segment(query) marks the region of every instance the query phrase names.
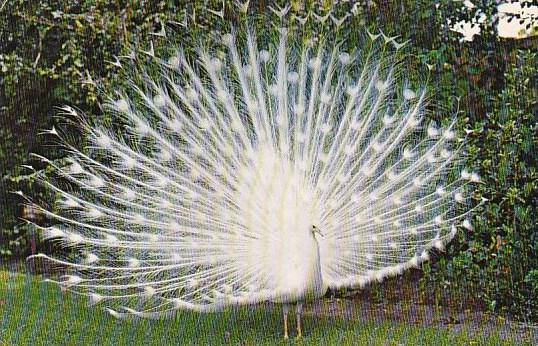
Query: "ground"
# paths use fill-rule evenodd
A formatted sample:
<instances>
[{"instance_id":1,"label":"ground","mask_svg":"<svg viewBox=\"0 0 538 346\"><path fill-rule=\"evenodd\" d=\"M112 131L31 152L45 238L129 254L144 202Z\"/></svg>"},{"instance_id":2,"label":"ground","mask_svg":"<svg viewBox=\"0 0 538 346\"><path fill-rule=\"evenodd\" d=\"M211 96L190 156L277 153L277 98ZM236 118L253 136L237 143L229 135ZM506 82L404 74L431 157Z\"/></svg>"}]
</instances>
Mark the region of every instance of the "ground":
<instances>
[{"instance_id":1,"label":"ground","mask_svg":"<svg viewBox=\"0 0 538 346\"><path fill-rule=\"evenodd\" d=\"M403 301L395 302L388 297L383 304L365 295L346 298L327 298L306 305L303 318L304 337L298 341L293 338L285 342L282 337L281 308L276 304L269 304L229 309L220 313L204 314L182 312L169 319L153 320L117 320L107 314L100 306L88 307L87 301L62 292L55 286L43 283L40 276L1 270L0 275L0 345L83 345L87 344L112 345L142 344L147 345L366 345L538 345L538 328L530 326L522 327L517 323L472 309L460 312L424 304L414 304L404 297Z\"/></svg>"}]
</instances>

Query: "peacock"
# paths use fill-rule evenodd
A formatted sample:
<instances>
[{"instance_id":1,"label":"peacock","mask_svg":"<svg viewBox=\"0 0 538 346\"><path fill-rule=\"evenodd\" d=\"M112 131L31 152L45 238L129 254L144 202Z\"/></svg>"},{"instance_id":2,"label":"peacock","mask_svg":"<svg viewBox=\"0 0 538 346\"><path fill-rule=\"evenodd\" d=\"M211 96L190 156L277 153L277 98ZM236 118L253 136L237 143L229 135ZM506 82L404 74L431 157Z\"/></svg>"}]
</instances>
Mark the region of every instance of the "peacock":
<instances>
[{"instance_id":1,"label":"peacock","mask_svg":"<svg viewBox=\"0 0 538 346\"><path fill-rule=\"evenodd\" d=\"M367 34L359 47L351 48L342 41L323 37L306 39L290 28L279 27L271 39L263 39L249 26L224 33L215 44L175 48L170 56L160 57L152 51L141 54L152 61L154 74L141 57L129 56L136 78L110 93L105 104L109 120L91 119L71 106L61 107L61 115L74 120L84 135L84 143L77 146L64 130L53 128L46 132L56 137L67 153L65 160L53 160L37 155L55 173L39 174L41 183L58 197L54 206L34 205L51 223L37 226L44 236L68 249L63 256L35 255L63 267L67 274L50 280L69 292L88 297L90 304L101 304L116 318L169 316L178 310L210 312L237 305L271 302L283 304L284 338L288 338L289 304L296 303L297 334L300 338L302 303L323 297L328 289L359 288L421 265L434 249L442 250L461 227L470 229L471 184L480 181L479 175L465 168L465 138L456 134L456 119L441 124L427 118L428 93L425 88L412 88L397 57L403 45L382 34Z\"/></svg>"}]
</instances>

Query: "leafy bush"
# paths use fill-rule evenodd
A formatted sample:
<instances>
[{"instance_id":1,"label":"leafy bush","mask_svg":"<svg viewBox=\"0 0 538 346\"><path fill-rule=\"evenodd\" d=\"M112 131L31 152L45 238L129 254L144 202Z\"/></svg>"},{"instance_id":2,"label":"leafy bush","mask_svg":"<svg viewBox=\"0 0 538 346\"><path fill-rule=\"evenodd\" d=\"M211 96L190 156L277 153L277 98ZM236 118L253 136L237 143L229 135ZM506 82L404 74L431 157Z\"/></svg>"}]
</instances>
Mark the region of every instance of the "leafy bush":
<instances>
[{"instance_id":1,"label":"leafy bush","mask_svg":"<svg viewBox=\"0 0 538 346\"><path fill-rule=\"evenodd\" d=\"M466 233L449 254L453 259L443 268L437 268L435 277L454 280L463 276L469 281L479 284L482 299L493 308L502 307L527 318L538 318L538 296L535 288L536 280L535 272L538 267L538 234L537 230L538 198L537 98L538 92L537 53L526 50L516 50L504 74L504 85L498 94L489 93L484 115L474 122L469 148L469 161L476 164L481 173L482 183L477 191L478 195L488 199L482 211L474 216L474 230Z\"/></svg>"},{"instance_id":2,"label":"leafy bush","mask_svg":"<svg viewBox=\"0 0 538 346\"><path fill-rule=\"evenodd\" d=\"M33 185L33 176L21 164L32 164L38 169L43 167L36 160L30 161L29 152L43 154L47 151L47 157L59 157L55 147L48 144L46 136L35 136L39 131L53 127L56 107L66 104L75 105L88 114L100 114L100 89L108 90L119 67L107 62L112 62L140 37L148 37L150 32L156 32L165 18L181 21L180 16L188 10L187 2L171 6L164 1L157 4L142 2L127 6L120 6L117 1L82 1L69 4L61 1L48 1L30 2L17 0L7 2L0 14L0 67L0 144L0 227L0 258L11 256L26 256L30 250L30 244L26 235L26 225L18 221L18 217L27 216L19 198L9 192L19 190L32 190L32 196L39 197L44 193L39 186Z\"/></svg>"},{"instance_id":3,"label":"leafy bush","mask_svg":"<svg viewBox=\"0 0 538 346\"><path fill-rule=\"evenodd\" d=\"M538 270L531 270L527 275L525 279L525 282L529 283L533 289L534 289L536 294L538 294Z\"/></svg>"}]
</instances>

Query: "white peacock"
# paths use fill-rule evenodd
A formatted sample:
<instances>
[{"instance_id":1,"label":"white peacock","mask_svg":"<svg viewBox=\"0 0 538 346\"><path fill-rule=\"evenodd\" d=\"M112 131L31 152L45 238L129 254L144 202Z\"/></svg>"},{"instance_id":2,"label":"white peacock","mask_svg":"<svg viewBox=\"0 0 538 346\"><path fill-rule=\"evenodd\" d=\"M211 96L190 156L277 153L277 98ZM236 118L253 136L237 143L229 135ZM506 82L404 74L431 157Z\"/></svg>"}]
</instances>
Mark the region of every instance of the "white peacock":
<instances>
[{"instance_id":1,"label":"white peacock","mask_svg":"<svg viewBox=\"0 0 538 346\"><path fill-rule=\"evenodd\" d=\"M478 175L461 169L463 140L456 137L453 121L443 128L433 122L423 125L426 91L413 91L398 79L392 39L374 36L359 49L344 52L340 42L294 40L294 34L284 28L262 48L253 32L246 30L240 41L236 34L224 34L221 55L200 47L196 62L191 63L181 51L166 60L154 58L161 71L158 78L145 77L115 95L109 104L113 118L125 125L119 134L103 124L91 124L70 107L63 107L65 113L78 117L91 144L79 150L55 129L48 131L60 138L70 154L66 165L40 157L54 168L61 180L43 177L43 183L62 197L57 209L38 207L55 225L41 228L47 238L56 238L66 246L74 246L82 256L59 258L38 254L73 271L55 282L74 293L90 296L91 303L121 302L121 307L107 310L115 317L138 316L155 317L181 309L215 311L228 306L272 301L284 304L284 336L288 338L288 303L297 302L297 334L301 335L300 315L303 301L322 297L328 288L359 287L397 274L428 259L431 248L441 249L456 233L457 226L471 227L465 213L457 213L457 203L467 204L466 185L479 180Z\"/></svg>"}]
</instances>

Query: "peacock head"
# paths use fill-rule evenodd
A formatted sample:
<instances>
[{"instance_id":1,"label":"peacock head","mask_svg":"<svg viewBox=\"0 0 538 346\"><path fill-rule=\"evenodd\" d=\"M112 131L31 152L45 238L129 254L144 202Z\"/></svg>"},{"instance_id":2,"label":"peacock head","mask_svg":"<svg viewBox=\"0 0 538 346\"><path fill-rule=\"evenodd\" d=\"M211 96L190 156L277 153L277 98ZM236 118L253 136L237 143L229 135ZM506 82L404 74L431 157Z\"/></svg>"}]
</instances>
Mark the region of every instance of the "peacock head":
<instances>
[{"instance_id":1,"label":"peacock head","mask_svg":"<svg viewBox=\"0 0 538 346\"><path fill-rule=\"evenodd\" d=\"M320 230L316 225L312 225L311 227L311 231L314 238L316 238L316 234L322 237L324 237L323 233Z\"/></svg>"}]
</instances>

